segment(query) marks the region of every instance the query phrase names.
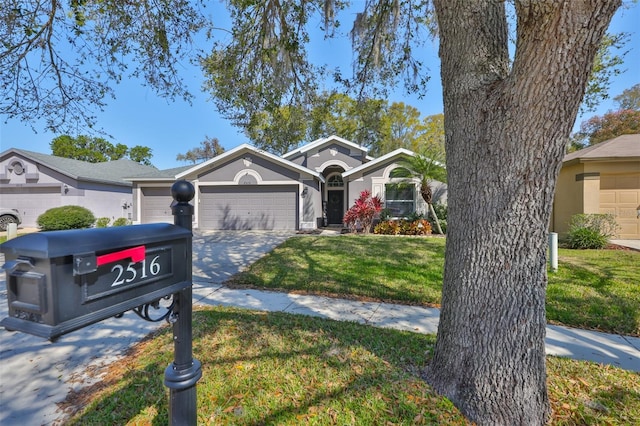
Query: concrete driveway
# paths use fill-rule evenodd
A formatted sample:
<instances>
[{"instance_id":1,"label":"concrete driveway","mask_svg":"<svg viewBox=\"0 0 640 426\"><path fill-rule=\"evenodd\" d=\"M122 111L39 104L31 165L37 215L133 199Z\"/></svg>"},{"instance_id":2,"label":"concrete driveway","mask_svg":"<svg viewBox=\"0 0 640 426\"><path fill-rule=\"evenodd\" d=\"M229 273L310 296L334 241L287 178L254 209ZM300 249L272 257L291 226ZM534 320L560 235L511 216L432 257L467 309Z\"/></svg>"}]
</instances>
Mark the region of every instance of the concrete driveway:
<instances>
[{"instance_id":1,"label":"concrete driveway","mask_svg":"<svg viewBox=\"0 0 640 426\"><path fill-rule=\"evenodd\" d=\"M281 231L210 231L194 235L193 246L193 281L200 283L204 282L217 284L225 281L245 267L253 263L276 246L295 234L291 232Z\"/></svg>"},{"instance_id":2,"label":"concrete driveway","mask_svg":"<svg viewBox=\"0 0 640 426\"><path fill-rule=\"evenodd\" d=\"M93 372L100 371L100 367L118 360L126 349L161 325L144 321L131 312L127 312L122 318L112 318L63 336L53 343L41 338L18 332L9 332L0 327L0 425L51 425L64 423L66 414L59 409L57 404L65 399L69 391L78 390L99 380ZM194 292L206 290L209 285L215 286L256 260L294 234L290 232L270 232L230 231L222 232L195 233L193 242L194 252L193 266ZM2 271L0 285L0 319L8 315L5 275ZM0 253L0 265L4 263L4 256Z\"/></svg>"}]
</instances>

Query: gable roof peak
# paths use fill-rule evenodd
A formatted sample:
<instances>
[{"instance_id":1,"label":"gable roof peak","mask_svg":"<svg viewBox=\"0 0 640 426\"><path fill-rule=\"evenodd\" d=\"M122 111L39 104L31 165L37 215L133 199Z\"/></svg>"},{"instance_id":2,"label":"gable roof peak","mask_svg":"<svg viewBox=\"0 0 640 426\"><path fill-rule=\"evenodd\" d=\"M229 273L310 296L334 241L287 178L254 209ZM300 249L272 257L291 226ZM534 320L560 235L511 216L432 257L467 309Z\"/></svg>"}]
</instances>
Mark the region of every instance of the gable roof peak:
<instances>
[{"instance_id":1,"label":"gable roof peak","mask_svg":"<svg viewBox=\"0 0 640 426\"><path fill-rule=\"evenodd\" d=\"M219 162L227 158L230 158L243 152L249 152L267 159L277 164L280 164L290 169L309 174L323 181L322 177L319 173L294 163L284 158L275 155L267 151L246 143L244 143L232 149L214 157L204 162L194 166L176 175L176 179L184 178Z\"/></svg>"},{"instance_id":2,"label":"gable roof peak","mask_svg":"<svg viewBox=\"0 0 640 426\"><path fill-rule=\"evenodd\" d=\"M365 156L368 150L366 147L362 146L336 135L332 135L327 137L317 139L307 144L301 146L283 155L282 158L290 158L298 154L302 154L315 149L319 149L324 146L329 144L335 142L353 149L361 151Z\"/></svg>"},{"instance_id":3,"label":"gable roof peak","mask_svg":"<svg viewBox=\"0 0 640 426\"><path fill-rule=\"evenodd\" d=\"M378 165L387 161L404 157L413 157L417 155L416 153L405 148L399 148L395 150L364 164L361 165L343 173L343 177L347 177L352 175L377 166Z\"/></svg>"}]
</instances>

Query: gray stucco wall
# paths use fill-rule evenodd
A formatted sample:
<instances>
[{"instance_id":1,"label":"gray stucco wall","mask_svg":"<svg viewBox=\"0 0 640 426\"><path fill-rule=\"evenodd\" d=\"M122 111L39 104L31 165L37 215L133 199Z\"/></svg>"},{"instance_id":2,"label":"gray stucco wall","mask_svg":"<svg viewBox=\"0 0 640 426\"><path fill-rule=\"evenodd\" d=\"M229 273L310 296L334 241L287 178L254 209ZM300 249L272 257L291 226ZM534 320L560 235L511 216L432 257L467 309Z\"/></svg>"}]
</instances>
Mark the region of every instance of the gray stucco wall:
<instances>
[{"instance_id":1,"label":"gray stucco wall","mask_svg":"<svg viewBox=\"0 0 640 426\"><path fill-rule=\"evenodd\" d=\"M249 169L258 173L264 181L295 180L299 180L299 172L284 167L267 160L252 153L248 153L230 159L220 164L216 164L214 169L201 172L198 176L201 183L212 182L233 182L234 177L241 171Z\"/></svg>"},{"instance_id":2,"label":"gray stucco wall","mask_svg":"<svg viewBox=\"0 0 640 426\"><path fill-rule=\"evenodd\" d=\"M2 188L0 192L2 207L11 208L16 208L21 212L23 219L22 227L37 227L37 217L51 208L67 205L78 205L89 209L96 218L107 217L114 219L122 217L129 218L131 213L132 195L132 187L105 184L74 179L57 171L19 155L10 155L0 161L0 168L2 172ZM11 164L19 160L25 168L24 173L18 174L9 170ZM129 207L123 209L124 204Z\"/></svg>"},{"instance_id":3,"label":"gray stucco wall","mask_svg":"<svg viewBox=\"0 0 640 426\"><path fill-rule=\"evenodd\" d=\"M313 170L322 171L317 169L328 162L331 162L335 164L344 163L351 168L361 165L363 159L362 152L358 150L356 151L337 143L331 143L331 144L324 146L318 151L311 151L307 153L307 167Z\"/></svg>"},{"instance_id":4,"label":"gray stucco wall","mask_svg":"<svg viewBox=\"0 0 640 426\"><path fill-rule=\"evenodd\" d=\"M303 183L307 191L307 195L303 198L303 209L302 214L303 222L311 224L314 228L317 224L317 220L322 217L322 199L318 181L314 180L305 180Z\"/></svg>"}]
</instances>

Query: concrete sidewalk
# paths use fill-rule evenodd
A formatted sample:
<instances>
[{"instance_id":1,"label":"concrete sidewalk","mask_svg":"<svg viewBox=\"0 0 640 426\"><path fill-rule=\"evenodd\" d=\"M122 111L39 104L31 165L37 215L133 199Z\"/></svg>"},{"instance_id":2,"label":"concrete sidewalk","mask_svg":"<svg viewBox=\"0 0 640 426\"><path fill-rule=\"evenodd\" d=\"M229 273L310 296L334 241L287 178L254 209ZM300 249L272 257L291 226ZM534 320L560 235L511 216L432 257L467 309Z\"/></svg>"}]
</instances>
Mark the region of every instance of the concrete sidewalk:
<instances>
[{"instance_id":1,"label":"concrete sidewalk","mask_svg":"<svg viewBox=\"0 0 640 426\"><path fill-rule=\"evenodd\" d=\"M640 240L610 240L610 243L629 248L638 251L640 251Z\"/></svg>"},{"instance_id":2,"label":"concrete sidewalk","mask_svg":"<svg viewBox=\"0 0 640 426\"><path fill-rule=\"evenodd\" d=\"M194 283L194 301L195 305L218 306L233 306L256 310L275 311L315 316L345 321L352 321L369 325L423 333L436 333L439 319L439 309L374 302L363 302L316 296L283 293L245 289L231 289L221 285L212 285L208 283ZM548 325L546 332L546 354L560 356L612 365L628 370L640 372L640 338L611 334L552 325Z\"/></svg>"}]
</instances>

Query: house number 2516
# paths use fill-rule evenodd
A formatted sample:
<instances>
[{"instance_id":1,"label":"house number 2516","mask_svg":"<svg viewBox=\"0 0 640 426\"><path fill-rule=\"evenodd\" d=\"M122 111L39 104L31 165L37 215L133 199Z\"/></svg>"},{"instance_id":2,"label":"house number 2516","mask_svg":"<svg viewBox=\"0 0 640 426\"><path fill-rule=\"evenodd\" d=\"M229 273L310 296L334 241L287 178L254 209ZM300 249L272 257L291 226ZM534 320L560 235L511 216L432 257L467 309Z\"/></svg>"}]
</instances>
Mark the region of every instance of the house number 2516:
<instances>
[{"instance_id":1,"label":"house number 2516","mask_svg":"<svg viewBox=\"0 0 640 426\"><path fill-rule=\"evenodd\" d=\"M148 272L147 267L146 259L142 260L142 267L140 271L140 275L138 278L138 272L134 267L135 263L130 262L125 270L124 265L117 264L112 267L111 271L112 273L117 271L117 277L110 286L113 287L133 282L137 279L142 280L148 278L149 274L153 276L159 275L161 268L158 262L159 256L155 256L149 264Z\"/></svg>"}]
</instances>

